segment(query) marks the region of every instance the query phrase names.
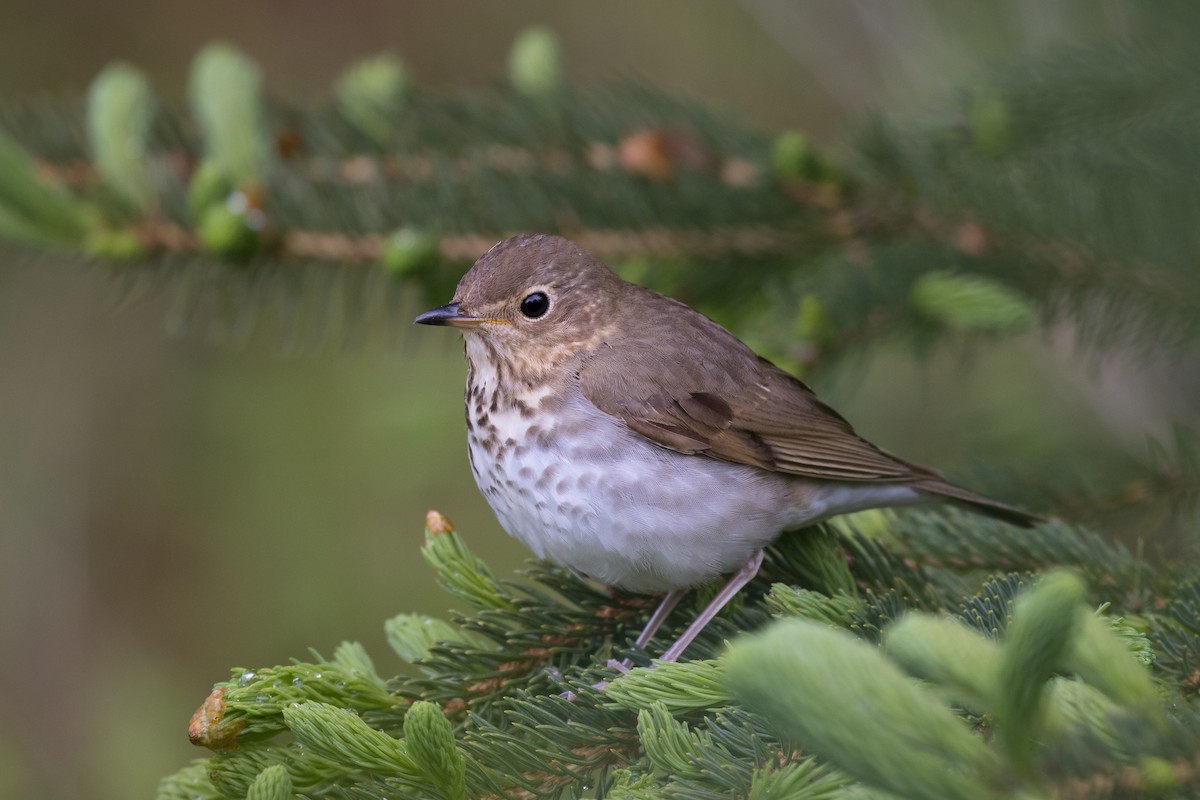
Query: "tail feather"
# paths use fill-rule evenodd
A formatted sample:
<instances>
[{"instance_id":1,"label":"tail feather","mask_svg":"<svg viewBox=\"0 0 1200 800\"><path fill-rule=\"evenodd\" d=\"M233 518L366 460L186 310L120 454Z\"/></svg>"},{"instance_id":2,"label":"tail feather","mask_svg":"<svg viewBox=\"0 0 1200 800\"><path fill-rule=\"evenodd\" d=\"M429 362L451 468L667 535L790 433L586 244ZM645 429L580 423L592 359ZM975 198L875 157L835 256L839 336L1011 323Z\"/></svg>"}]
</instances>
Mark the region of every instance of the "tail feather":
<instances>
[{"instance_id":1,"label":"tail feather","mask_svg":"<svg viewBox=\"0 0 1200 800\"><path fill-rule=\"evenodd\" d=\"M1016 525L1028 528L1046 520L1044 517L1021 508L940 480L917 483L914 488L947 500L973 511Z\"/></svg>"}]
</instances>

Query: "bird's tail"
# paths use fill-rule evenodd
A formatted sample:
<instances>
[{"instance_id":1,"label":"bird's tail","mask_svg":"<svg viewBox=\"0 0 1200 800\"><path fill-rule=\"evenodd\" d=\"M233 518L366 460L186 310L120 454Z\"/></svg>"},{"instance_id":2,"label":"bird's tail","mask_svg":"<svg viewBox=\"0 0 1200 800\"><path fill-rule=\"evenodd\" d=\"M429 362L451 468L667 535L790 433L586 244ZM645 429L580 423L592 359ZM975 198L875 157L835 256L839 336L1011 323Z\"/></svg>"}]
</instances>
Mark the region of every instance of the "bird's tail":
<instances>
[{"instance_id":1,"label":"bird's tail","mask_svg":"<svg viewBox=\"0 0 1200 800\"><path fill-rule=\"evenodd\" d=\"M962 487L939 480L932 480L916 484L915 488L939 498L943 498L969 510L989 516L1016 525L1028 528L1046 520L1044 517L1021 508L986 496Z\"/></svg>"}]
</instances>

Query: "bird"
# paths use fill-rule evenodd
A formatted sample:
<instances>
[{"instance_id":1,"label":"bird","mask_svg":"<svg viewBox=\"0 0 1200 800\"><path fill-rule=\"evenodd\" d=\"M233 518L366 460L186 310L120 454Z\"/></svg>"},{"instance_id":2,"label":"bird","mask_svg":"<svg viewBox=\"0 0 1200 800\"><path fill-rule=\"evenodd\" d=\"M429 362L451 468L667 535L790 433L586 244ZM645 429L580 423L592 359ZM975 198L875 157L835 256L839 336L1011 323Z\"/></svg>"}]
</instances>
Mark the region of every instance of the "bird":
<instances>
[{"instance_id":1,"label":"bird","mask_svg":"<svg viewBox=\"0 0 1200 800\"><path fill-rule=\"evenodd\" d=\"M598 581L630 592L665 595L634 644L643 649L689 590L728 574L726 583L659 660L676 661L707 624L759 572L765 547L786 531L866 509L944 501L1021 526L1035 525L1038 515L946 481L937 471L905 461L868 442L802 381L763 358L719 324L681 302L625 280L571 240L550 234L523 234L504 239L478 258L458 283L451 302L418 315L413 322L462 330L467 364L465 407L469 461L476 483L506 532L543 558Z\"/></svg>"}]
</instances>

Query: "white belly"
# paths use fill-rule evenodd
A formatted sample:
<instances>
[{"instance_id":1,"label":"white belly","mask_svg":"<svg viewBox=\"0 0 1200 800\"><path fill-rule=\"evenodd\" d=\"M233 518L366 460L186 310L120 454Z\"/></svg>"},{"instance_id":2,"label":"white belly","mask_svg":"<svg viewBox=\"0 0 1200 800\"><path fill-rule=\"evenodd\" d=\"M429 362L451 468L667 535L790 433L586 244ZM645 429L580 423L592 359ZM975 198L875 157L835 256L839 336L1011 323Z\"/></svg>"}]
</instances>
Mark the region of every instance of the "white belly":
<instances>
[{"instance_id":1,"label":"white belly","mask_svg":"<svg viewBox=\"0 0 1200 800\"><path fill-rule=\"evenodd\" d=\"M655 592L697 585L738 568L785 529L858 508L918 500L916 493L903 487L884 487L874 493L866 486L804 481L764 470L671 451L652 444L580 397L570 404L571 430L550 434L541 415L522 415L516 408L498 409L485 418L498 447L486 451L478 441L483 426L474 421L470 457L476 482L506 531L540 556L601 581L634 591ZM804 495L807 501L798 507L794 498Z\"/></svg>"},{"instance_id":2,"label":"white belly","mask_svg":"<svg viewBox=\"0 0 1200 800\"><path fill-rule=\"evenodd\" d=\"M782 530L788 517L779 507L780 491L768 473L668 451L617 430L615 420L610 431L598 430L588 444L538 443L535 437L510 437L524 443L489 455L476 447L472 459L476 481L505 529L538 555L604 582L637 591L661 591L698 584L738 567Z\"/></svg>"},{"instance_id":3,"label":"white belly","mask_svg":"<svg viewBox=\"0 0 1200 800\"><path fill-rule=\"evenodd\" d=\"M787 527L796 527L851 510L921 501L919 493L902 486L877 486L811 481L697 455L686 455L654 445L574 392L565 403L547 405L549 389L526 389L514 403L496 403L498 376L483 353L472 353L473 336L466 339L473 387L467 398L471 464L476 482L506 531L540 556L611 585L642 592L658 592L697 585L737 569ZM551 412L559 424L550 426Z\"/></svg>"}]
</instances>

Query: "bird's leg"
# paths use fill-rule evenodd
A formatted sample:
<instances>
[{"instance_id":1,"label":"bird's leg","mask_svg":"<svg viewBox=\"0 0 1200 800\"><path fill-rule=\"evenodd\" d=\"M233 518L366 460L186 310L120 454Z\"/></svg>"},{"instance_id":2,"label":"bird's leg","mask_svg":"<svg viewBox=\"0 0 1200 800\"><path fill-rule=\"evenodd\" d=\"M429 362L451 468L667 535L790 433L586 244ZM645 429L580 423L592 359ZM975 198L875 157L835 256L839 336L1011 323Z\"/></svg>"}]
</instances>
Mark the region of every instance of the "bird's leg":
<instances>
[{"instance_id":1,"label":"bird's leg","mask_svg":"<svg viewBox=\"0 0 1200 800\"><path fill-rule=\"evenodd\" d=\"M677 589L669 592L664 596L648 621L645 627L635 641L635 646L643 649L661 626L686 593L687 589ZM623 673L628 671L632 665L630 658L619 662L612 658L608 663L609 667L614 668Z\"/></svg>"},{"instance_id":2,"label":"bird's leg","mask_svg":"<svg viewBox=\"0 0 1200 800\"><path fill-rule=\"evenodd\" d=\"M645 627L635 641L637 647L644 648L653 636L665 621L670 613L678 604L686 593L687 589L677 589L669 592L665 595L648 621Z\"/></svg>"},{"instance_id":3,"label":"bird's leg","mask_svg":"<svg viewBox=\"0 0 1200 800\"><path fill-rule=\"evenodd\" d=\"M695 638L731 599L751 580L757 575L763 560L763 552L760 550L755 553L747 563L734 573L709 604L676 641L663 655L660 660L666 662L672 662L678 659Z\"/></svg>"}]
</instances>

